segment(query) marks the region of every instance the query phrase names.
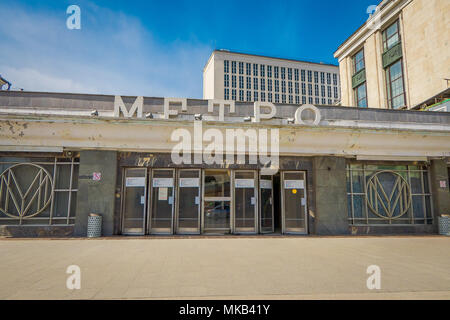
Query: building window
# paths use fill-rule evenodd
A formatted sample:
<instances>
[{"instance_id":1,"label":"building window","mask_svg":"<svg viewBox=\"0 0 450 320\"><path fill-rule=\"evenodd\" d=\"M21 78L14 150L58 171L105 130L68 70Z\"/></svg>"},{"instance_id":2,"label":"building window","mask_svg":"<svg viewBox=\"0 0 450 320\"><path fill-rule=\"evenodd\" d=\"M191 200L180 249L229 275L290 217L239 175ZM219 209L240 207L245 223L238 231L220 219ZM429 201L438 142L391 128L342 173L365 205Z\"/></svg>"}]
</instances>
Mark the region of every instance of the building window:
<instances>
[{"instance_id":1,"label":"building window","mask_svg":"<svg viewBox=\"0 0 450 320\"><path fill-rule=\"evenodd\" d=\"M260 79L261 83L260 89L263 91L265 91L265 80L266 79L262 78Z\"/></svg>"},{"instance_id":2,"label":"building window","mask_svg":"<svg viewBox=\"0 0 450 320\"><path fill-rule=\"evenodd\" d=\"M288 80L292 80L292 68L288 68Z\"/></svg>"},{"instance_id":3,"label":"building window","mask_svg":"<svg viewBox=\"0 0 450 320\"><path fill-rule=\"evenodd\" d=\"M267 75L270 79L272 76L272 66L268 65L270 66L267 66Z\"/></svg>"},{"instance_id":4,"label":"building window","mask_svg":"<svg viewBox=\"0 0 450 320\"><path fill-rule=\"evenodd\" d=\"M301 70L301 81L304 82L305 82L305 70Z\"/></svg>"},{"instance_id":5,"label":"building window","mask_svg":"<svg viewBox=\"0 0 450 320\"><path fill-rule=\"evenodd\" d=\"M302 104L306 104L306 96L302 96Z\"/></svg>"},{"instance_id":6,"label":"building window","mask_svg":"<svg viewBox=\"0 0 450 320\"><path fill-rule=\"evenodd\" d=\"M230 89L226 88L224 90L224 100L229 100L229 90Z\"/></svg>"},{"instance_id":7,"label":"building window","mask_svg":"<svg viewBox=\"0 0 450 320\"><path fill-rule=\"evenodd\" d=\"M308 82L312 82L312 71L308 71Z\"/></svg>"},{"instance_id":8,"label":"building window","mask_svg":"<svg viewBox=\"0 0 450 320\"><path fill-rule=\"evenodd\" d=\"M279 78L279 68L280 67L276 66L274 68L274 76L275 78Z\"/></svg>"},{"instance_id":9,"label":"building window","mask_svg":"<svg viewBox=\"0 0 450 320\"><path fill-rule=\"evenodd\" d=\"M239 88L242 89L244 88L244 78L243 76L239 76Z\"/></svg>"},{"instance_id":10,"label":"building window","mask_svg":"<svg viewBox=\"0 0 450 320\"><path fill-rule=\"evenodd\" d=\"M364 83L360 85L354 89L355 99L356 105L359 107L367 107L367 97L366 88L366 84L364 81Z\"/></svg>"},{"instance_id":11,"label":"building window","mask_svg":"<svg viewBox=\"0 0 450 320\"><path fill-rule=\"evenodd\" d=\"M325 86L323 85L321 85L321 96L324 97L326 96Z\"/></svg>"},{"instance_id":12,"label":"building window","mask_svg":"<svg viewBox=\"0 0 450 320\"><path fill-rule=\"evenodd\" d=\"M285 104L286 102L286 95L284 94L282 94L282 103Z\"/></svg>"},{"instance_id":13,"label":"building window","mask_svg":"<svg viewBox=\"0 0 450 320\"><path fill-rule=\"evenodd\" d=\"M297 82L295 82L295 93L297 96L300 92L299 91L299 83Z\"/></svg>"},{"instance_id":14,"label":"building window","mask_svg":"<svg viewBox=\"0 0 450 320\"><path fill-rule=\"evenodd\" d=\"M246 63L246 75L249 76L251 75L251 65L250 63Z\"/></svg>"},{"instance_id":15,"label":"building window","mask_svg":"<svg viewBox=\"0 0 450 320\"><path fill-rule=\"evenodd\" d=\"M228 60L224 60L224 73L229 73L229 62Z\"/></svg>"},{"instance_id":16,"label":"building window","mask_svg":"<svg viewBox=\"0 0 450 320\"><path fill-rule=\"evenodd\" d=\"M268 86L268 91L272 91L272 80L270 79L267 80Z\"/></svg>"},{"instance_id":17,"label":"building window","mask_svg":"<svg viewBox=\"0 0 450 320\"><path fill-rule=\"evenodd\" d=\"M232 75L232 88L236 88L237 83L236 82L236 75Z\"/></svg>"},{"instance_id":18,"label":"building window","mask_svg":"<svg viewBox=\"0 0 450 320\"><path fill-rule=\"evenodd\" d=\"M331 86L327 86L327 92L328 98L331 98L332 96Z\"/></svg>"},{"instance_id":19,"label":"building window","mask_svg":"<svg viewBox=\"0 0 450 320\"><path fill-rule=\"evenodd\" d=\"M236 98L236 89L232 89L232 100L234 100L235 102Z\"/></svg>"},{"instance_id":20,"label":"building window","mask_svg":"<svg viewBox=\"0 0 450 320\"><path fill-rule=\"evenodd\" d=\"M332 105L332 100L330 99L328 99L328 104L331 105Z\"/></svg>"},{"instance_id":21,"label":"building window","mask_svg":"<svg viewBox=\"0 0 450 320\"><path fill-rule=\"evenodd\" d=\"M316 70L314 73L314 82L316 83L320 82L318 80L318 73Z\"/></svg>"},{"instance_id":22,"label":"building window","mask_svg":"<svg viewBox=\"0 0 450 320\"><path fill-rule=\"evenodd\" d=\"M232 73L235 74L236 72L236 61L232 61Z\"/></svg>"},{"instance_id":23,"label":"building window","mask_svg":"<svg viewBox=\"0 0 450 320\"><path fill-rule=\"evenodd\" d=\"M385 69L386 75L386 79L387 91L388 103L389 107L393 109L397 109L405 106L406 104L405 93L403 80L403 76L402 59L390 66Z\"/></svg>"},{"instance_id":24,"label":"building window","mask_svg":"<svg viewBox=\"0 0 450 320\"><path fill-rule=\"evenodd\" d=\"M383 46L384 51L386 51L395 45L400 41L400 37L398 20L395 22L386 29L384 30L382 34Z\"/></svg>"},{"instance_id":25,"label":"building window","mask_svg":"<svg viewBox=\"0 0 450 320\"><path fill-rule=\"evenodd\" d=\"M317 96L318 98L319 94L319 87L316 83L314 86L315 90L315 96Z\"/></svg>"},{"instance_id":26,"label":"building window","mask_svg":"<svg viewBox=\"0 0 450 320\"><path fill-rule=\"evenodd\" d=\"M333 85L337 86L338 83L337 78L337 74L333 74Z\"/></svg>"},{"instance_id":27,"label":"building window","mask_svg":"<svg viewBox=\"0 0 450 320\"><path fill-rule=\"evenodd\" d=\"M313 99L314 98L310 97L308 99L309 104L313 104Z\"/></svg>"},{"instance_id":28,"label":"building window","mask_svg":"<svg viewBox=\"0 0 450 320\"><path fill-rule=\"evenodd\" d=\"M254 86L254 90L258 90L258 78L254 78L253 80Z\"/></svg>"},{"instance_id":29,"label":"building window","mask_svg":"<svg viewBox=\"0 0 450 320\"><path fill-rule=\"evenodd\" d=\"M283 79L284 81L285 77L285 68L283 67L281 67L281 79Z\"/></svg>"},{"instance_id":30,"label":"building window","mask_svg":"<svg viewBox=\"0 0 450 320\"><path fill-rule=\"evenodd\" d=\"M301 84L302 90L302 95L306 95L306 87L305 83L303 83Z\"/></svg>"},{"instance_id":31,"label":"building window","mask_svg":"<svg viewBox=\"0 0 450 320\"><path fill-rule=\"evenodd\" d=\"M229 87L229 76L230 75L226 74L224 76L224 87Z\"/></svg>"},{"instance_id":32,"label":"building window","mask_svg":"<svg viewBox=\"0 0 450 320\"><path fill-rule=\"evenodd\" d=\"M293 96L291 95L290 94L288 100L289 98L288 102L289 100L289 104L293 104Z\"/></svg>"},{"instance_id":33,"label":"building window","mask_svg":"<svg viewBox=\"0 0 450 320\"><path fill-rule=\"evenodd\" d=\"M251 100L251 91L247 91L246 94L247 101L250 102Z\"/></svg>"},{"instance_id":34,"label":"building window","mask_svg":"<svg viewBox=\"0 0 450 320\"><path fill-rule=\"evenodd\" d=\"M417 225L432 224L432 196L430 190L429 172L427 166L421 165L393 165L356 162L347 164L347 183L348 213L349 223L353 225L387 225L392 226L416 224Z\"/></svg>"},{"instance_id":35,"label":"building window","mask_svg":"<svg viewBox=\"0 0 450 320\"><path fill-rule=\"evenodd\" d=\"M319 99L317 96L315 99L315 104L319 104Z\"/></svg>"},{"instance_id":36,"label":"building window","mask_svg":"<svg viewBox=\"0 0 450 320\"><path fill-rule=\"evenodd\" d=\"M337 99L338 97L338 88L337 87L333 87L334 94L334 98Z\"/></svg>"},{"instance_id":37,"label":"building window","mask_svg":"<svg viewBox=\"0 0 450 320\"><path fill-rule=\"evenodd\" d=\"M261 77L265 77L265 66L264 65L260 65L260 75Z\"/></svg>"},{"instance_id":38,"label":"building window","mask_svg":"<svg viewBox=\"0 0 450 320\"><path fill-rule=\"evenodd\" d=\"M272 102L272 93L269 92L268 95L268 102Z\"/></svg>"},{"instance_id":39,"label":"building window","mask_svg":"<svg viewBox=\"0 0 450 320\"><path fill-rule=\"evenodd\" d=\"M279 80L275 80L275 92L279 92Z\"/></svg>"},{"instance_id":40,"label":"building window","mask_svg":"<svg viewBox=\"0 0 450 320\"><path fill-rule=\"evenodd\" d=\"M286 93L286 81L284 80L283 79L281 83L282 85L282 93Z\"/></svg>"},{"instance_id":41,"label":"building window","mask_svg":"<svg viewBox=\"0 0 450 320\"><path fill-rule=\"evenodd\" d=\"M310 96L314 95L313 94L312 84L308 84L308 95Z\"/></svg>"},{"instance_id":42,"label":"building window","mask_svg":"<svg viewBox=\"0 0 450 320\"><path fill-rule=\"evenodd\" d=\"M258 93L256 90L254 93L254 101L258 101Z\"/></svg>"},{"instance_id":43,"label":"building window","mask_svg":"<svg viewBox=\"0 0 450 320\"><path fill-rule=\"evenodd\" d=\"M300 99L298 95L296 95L295 98L295 102L296 104L300 104Z\"/></svg>"},{"instance_id":44,"label":"building window","mask_svg":"<svg viewBox=\"0 0 450 320\"><path fill-rule=\"evenodd\" d=\"M279 103L279 94L277 93L275 93L275 103Z\"/></svg>"},{"instance_id":45,"label":"building window","mask_svg":"<svg viewBox=\"0 0 450 320\"><path fill-rule=\"evenodd\" d=\"M258 64L253 64L253 76L258 76Z\"/></svg>"},{"instance_id":46,"label":"building window","mask_svg":"<svg viewBox=\"0 0 450 320\"><path fill-rule=\"evenodd\" d=\"M239 73L240 75L244 74L244 64L243 62L239 62Z\"/></svg>"},{"instance_id":47,"label":"building window","mask_svg":"<svg viewBox=\"0 0 450 320\"><path fill-rule=\"evenodd\" d=\"M265 102L265 92L261 92L261 101L264 102Z\"/></svg>"},{"instance_id":48,"label":"building window","mask_svg":"<svg viewBox=\"0 0 450 320\"><path fill-rule=\"evenodd\" d=\"M327 84L330 85L331 83L331 74L329 73L327 73Z\"/></svg>"},{"instance_id":49,"label":"building window","mask_svg":"<svg viewBox=\"0 0 450 320\"><path fill-rule=\"evenodd\" d=\"M353 74L355 74L361 70L365 68L364 51L364 49L361 49L360 51L356 53L353 57Z\"/></svg>"},{"instance_id":50,"label":"building window","mask_svg":"<svg viewBox=\"0 0 450 320\"><path fill-rule=\"evenodd\" d=\"M323 72L320 73L321 80L321 84L325 84L325 73Z\"/></svg>"},{"instance_id":51,"label":"building window","mask_svg":"<svg viewBox=\"0 0 450 320\"><path fill-rule=\"evenodd\" d=\"M239 101L244 101L244 90L239 90Z\"/></svg>"},{"instance_id":52,"label":"building window","mask_svg":"<svg viewBox=\"0 0 450 320\"><path fill-rule=\"evenodd\" d=\"M41 158L33 158L1 157L0 162L0 225L75 225L79 170L79 159L73 158L55 158L51 157Z\"/></svg>"},{"instance_id":53,"label":"building window","mask_svg":"<svg viewBox=\"0 0 450 320\"><path fill-rule=\"evenodd\" d=\"M326 99L324 98L322 98L322 104L325 105L326 103Z\"/></svg>"},{"instance_id":54,"label":"building window","mask_svg":"<svg viewBox=\"0 0 450 320\"><path fill-rule=\"evenodd\" d=\"M251 89L251 77L247 77L246 82L246 89Z\"/></svg>"},{"instance_id":55,"label":"building window","mask_svg":"<svg viewBox=\"0 0 450 320\"><path fill-rule=\"evenodd\" d=\"M294 69L294 79L295 81L299 81L299 70L298 69Z\"/></svg>"}]
</instances>

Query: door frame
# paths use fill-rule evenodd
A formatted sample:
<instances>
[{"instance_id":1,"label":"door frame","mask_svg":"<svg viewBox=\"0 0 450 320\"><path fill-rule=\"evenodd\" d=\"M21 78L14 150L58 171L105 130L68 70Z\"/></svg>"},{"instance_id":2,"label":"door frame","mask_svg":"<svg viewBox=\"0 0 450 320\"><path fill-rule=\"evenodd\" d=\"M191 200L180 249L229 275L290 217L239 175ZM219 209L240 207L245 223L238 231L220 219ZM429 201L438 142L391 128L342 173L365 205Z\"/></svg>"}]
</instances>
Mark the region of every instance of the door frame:
<instances>
[{"instance_id":1,"label":"door frame","mask_svg":"<svg viewBox=\"0 0 450 320\"><path fill-rule=\"evenodd\" d=\"M121 225L120 227L120 231L122 235L145 235L146 231L147 212L147 208L148 202L147 203L148 180L149 173L148 168L136 167L123 167L122 170L122 178L121 201L121 210L120 221ZM145 201L143 210L142 227L142 232L126 232L124 227L126 199L126 190L131 187L126 187L126 182L127 174L126 176L128 170L134 170L136 169L146 170L145 171L144 197Z\"/></svg>"},{"instance_id":2,"label":"door frame","mask_svg":"<svg viewBox=\"0 0 450 320\"><path fill-rule=\"evenodd\" d=\"M303 170L288 170L286 171L280 171L280 187L281 199L282 221L281 225L282 229L282 234L299 234L304 235L308 234L308 216L307 185L307 171ZM301 171L304 175L304 183L305 205L305 210L304 214L305 228L301 229L298 231L286 230L285 221L285 207L284 190L285 192L284 185L284 174L287 173L301 173Z\"/></svg>"},{"instance_id":3,"label":"door frame","mask_svg":"<svg viewBox=\"0 0 450 320\"><path fill-rule=\"evenodd\" d=\"M176 169L176 177L175 181L176 185L175 210L175 216L174 220L175 226L175 230L174 230L176 234L201 234L201 224L202 202L202 169L193 168L191 169ZM182 171L197 171L198 173L199 184L198 189L198 196L199 200L198 209L198 216L197 229L191 228L179 228L179 212L180 186L179 187L180 176Z\"/></svg>"},{"instance_id":4,"label":"door frame","mask_svg":"<svg viewBox=\"0 0 450 320\"><path fill-rule=\"evenodd\" d=\"M241 169L243 170L237 169L239 170L232 170L232 183L231 188L233 203L233 207L232 234L257 234L259 230L258 225L259 225L258 221L258 217L259 205L258 207L259 199L259 195L258 188L259 190L258 175L258 171L249 169ZM235 208L236 202L236 190L235 185L236 177L236 173L244 173L246 172L253 173L254 187L253 186L255 202L254 207L254 225L253 230L247 230L251 228L240 228L236 227L236 212Z\"/></svg>"},{"instance_id":5,"label":"door frame","mask_svg":"<svg viewBox=\"0 0 450 320\"><path fill-rule=\"evenodd\" d=\"M262 224L262 205L261 200L262 202L262 196L261 192L262 190L260 182L262 180L260 176L269 176L267 175L262 175L259 171L258 178L258 185L259 197L258 201L259 207L258 214L259 212L259 225L258 223L259 229L259 233L263 234L274 233L275 229L274 212L274 194L273 175L270 175L272 184L271 192L271 196L272 220L272 227L270 231L263 231Z\"/></svg>"},{"instance_id":6,"label":"door frame","mask_svg":"<svg viewBox=\"0 0 450 320\"><path fill-rule=\"evenodd\" d=\"M175 199L176 177L175 168L152 168L150 178L149 184L148 201L147 200L148 206L147 215L148 219L147 220L148 226L147 230L148 234L165 235L170 235L174 233L174 221ZM154 173L160 171L172 171L173 186L172 189L172 198L171 223L170 231L168 232L166 231L170 228L157 228L153 229L151 221L152 221L153 197L153 188L154 190L153 183Z\"/></svg>"}]
</instances>

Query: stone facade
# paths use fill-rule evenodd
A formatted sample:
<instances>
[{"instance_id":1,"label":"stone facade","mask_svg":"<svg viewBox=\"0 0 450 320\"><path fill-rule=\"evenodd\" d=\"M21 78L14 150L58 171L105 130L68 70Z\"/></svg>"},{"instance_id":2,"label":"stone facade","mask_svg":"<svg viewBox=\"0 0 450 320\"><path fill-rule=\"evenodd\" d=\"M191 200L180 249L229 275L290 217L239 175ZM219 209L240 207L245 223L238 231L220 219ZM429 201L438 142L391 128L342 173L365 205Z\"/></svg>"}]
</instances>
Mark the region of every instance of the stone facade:
<instances>
[{"instance_id":1,"label":"stone facade","mask_svg":"<svg viewBox=\"0 0 450 320\"><path fill-rule=\"evenodd\" d=\"M385 0L380 5L380 28L374 30L365 24L340 46L335 55L339 60L341 83L341 105L352 106L356 105L353 89L351 85L351 78L353 74L353 66L352 57L364 47L364 54L367 84L368 108L388 108L386 86L386 79L382 61L383 45L381 32L398 19L402 50L404 82L407 108L410 109L420 104L426 100L442 92L448 88L447 81L450 63L450 50L449 46L450 36L448 29L450 21L448 14L450 10L450 2L439 0L416 0L390 1Z\"/></svg>"}]
</instances>

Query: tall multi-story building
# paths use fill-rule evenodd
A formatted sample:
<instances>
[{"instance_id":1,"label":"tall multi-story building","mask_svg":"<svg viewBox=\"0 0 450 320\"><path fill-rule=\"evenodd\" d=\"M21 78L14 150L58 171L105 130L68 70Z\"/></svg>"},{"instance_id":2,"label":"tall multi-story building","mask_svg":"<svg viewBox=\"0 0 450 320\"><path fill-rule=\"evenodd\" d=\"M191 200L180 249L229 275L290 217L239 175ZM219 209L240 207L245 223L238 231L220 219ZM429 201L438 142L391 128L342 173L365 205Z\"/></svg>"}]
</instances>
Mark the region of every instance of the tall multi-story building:
<instances>
[{"instance_id":1,"label":"tall multi-story building","mask_svg":"<svg viewBox=\"0 0 450 320\"><path fill-rule=\"evenodd\" d=\"M412 109L443 102L450 97L450 91L448 87L450 75L450 40L449 23L450 1L440 0L385 0L380 2L375 12L370 19L351 35L338 49L334 55L339 60L341 84L342 105L349 106L395 109Z\"/></svg>"},{"instance_id":2,"label":"tall multi-story building","mask_svg":"<svg viewBox=\"0 0 450 320\"><path fill-rule=\"evenodd\" d=\"M215 50L211 55L203 71L203 99L219 99L250 102L257 101L287 104L310 104L331 105L340 102L340 91L339 68L335 65L300 61L239 53L222 50Z\"/></svg>"}]
</instances>

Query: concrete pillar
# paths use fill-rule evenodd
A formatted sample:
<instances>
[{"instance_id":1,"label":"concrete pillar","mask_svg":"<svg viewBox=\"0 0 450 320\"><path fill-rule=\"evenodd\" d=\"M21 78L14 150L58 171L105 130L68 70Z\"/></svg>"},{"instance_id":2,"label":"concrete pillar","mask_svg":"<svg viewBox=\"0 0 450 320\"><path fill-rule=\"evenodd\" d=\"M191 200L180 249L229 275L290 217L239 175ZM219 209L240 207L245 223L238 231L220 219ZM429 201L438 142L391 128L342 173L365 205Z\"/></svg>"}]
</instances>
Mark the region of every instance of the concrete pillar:
<instances>
[{"instance_id":1,"label":"concrete pillar","mask_svg":"<svg viewBox=\"0 0 450 320\"><path fill-rule=\"evenodd\" d=\"M313 179L315 204L316 208L315 227L315 233L321 235L330 235L349 234L349 229L347 207L346 171L346 163L345 158L333 157L315 157L313 161Z\"/></svg>"},{"instance_id":2,"label":"concrete pillar","mask_svg":"<svg viewBox=\"0 0 450 320\"><path fill-rule=\"evenodd\" d=\"M89 213L97 213L102 215L103 219L103 228L102 233L105 237L113 234L114 222L114 214L115 192L117 173L117 152L109 151L83 150L80 154L80 162L78 183L77 204L77 209L75 225L75 236L86 236L87 232L87 221ZM101 178L98 182L93 179L93 173L101 173Z\"/></svg>"},{"instance_id":3,"label":"concrete pillar","mask_svg":"<svg viewBox=\"0 0 450 320\"><path fill-rule=\"evenodd\" d=\"M450 214L450 199L448 170L447 165L445 160L431 160L431 190L433 198L433 206L434 210L433 223L434 227L433 228L435 232L438 232L438 216L442 214ZM445 181L445 187L441 187L441 181Z\"/></svg>"}]
</instances>

